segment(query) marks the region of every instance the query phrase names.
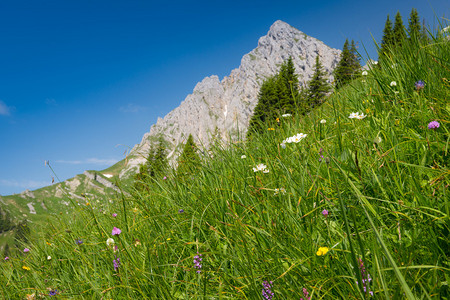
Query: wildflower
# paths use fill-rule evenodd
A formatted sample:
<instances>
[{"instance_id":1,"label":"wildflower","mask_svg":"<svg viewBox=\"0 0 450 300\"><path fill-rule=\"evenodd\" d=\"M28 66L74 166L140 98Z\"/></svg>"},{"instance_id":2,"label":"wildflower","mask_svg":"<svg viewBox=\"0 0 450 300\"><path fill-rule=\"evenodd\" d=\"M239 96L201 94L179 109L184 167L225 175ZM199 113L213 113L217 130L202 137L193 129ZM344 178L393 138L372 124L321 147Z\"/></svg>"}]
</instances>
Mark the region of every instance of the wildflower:
<instances>
[{"instance_id":1,"label":"wildflower","mask_svg":"<svg viewBox=\"0 0 450 300\"><path fill-rule=\"evenodd\" d=\"M305 298L305 300L310 300L309 293L306 288L303 288L302 291ZM303 300L303 298L300 299Z\"/></svg>"},{"instance_id":2,"label":"wildflower","mask_svg":"<svg viewBox=\"0 0 450 300\"><path fill-rule=\"evenodd\" d=\"M391 87L396 86L397 86L397 83L394 81L393 80L390 84Z\"/></svg>"},{"instance_id":3,"label":"wildflower","mask_svg":"<svg viewBox=\"0 0 450 300\"><path fill-rule=\"evenodd\" d=\"M50 290L49 292L49 296L54 296L58 294L58 292L55 288L55 290Z\"/></svg>"},{"instance_id":4,"label":"wildflower","mask_svg":"<svg viewBox=\"0 0 450 300\"><path fill-rule=\"evenodd\" d=\"M8 261L10 259L7 255L4 259L6 261Z\"/></svg>"},{"instance_id":5,"label":"wildflower","mask_svg":"<svg viewBox=\"0 0 450 300\"><path fill-rule=\"evenodd\" d=\"M35 300L36 298L36 297L35 293L31 294L27 294L26 296L26 300Z\"/></svg>"},{"instance_id":6,"label":"wildflower","mask_svg":"<svg viewBox=\"0 0 450 300\"><path fill-rule=\"evenodd\" d=\"M328 217L329 213L328 210L324 209L322 212L322 213L324 217Z\"/></svg>"},{"instance_id":7,"label":"wildflower","mask_svg":"<svg viewBox=\"0 0 450 300\"><path fill-rule=\"evenodd\" d=\"M377 65L378 63L378 61L373 61L372 64Z\"/></svg>"},{"instance_id":8,"label":"wildflower","mask_svg":"<svg viewBox=\"0 0 450 300\"><path fill-rule=\"evenodd\" d=\"M120 266L120 258L116 258L118 257L115 255L115 259L113 261L114 267L114 271L117 271Z\"/></svg>"},{"instance_id":9,"label":"wildflower","mask_svg":"<svg viewBox=\"0 0 450 300\"><path fill-rule=\"evenodd\" d=\"M246 155L242 155L241 158L241 159L245 159L246 157Z\"/></svg>"},{"instance_id":10,"label":"wildflower","mask_svg":"<svg viewBox=\"0 0 450 300\"><path fill-rule=\"evenodd\" d=\"M51 260L52 259L51 256L47 256L47 260Z\"/></svg>"},{"instance_id":11,"label":"wildflower","mask_svg":"<svg viewBox=\"0 0 450 300\"><path fill-rule=\"evenodd\" d=\"M425 84L425 82L421 80L420 80L416 82L415 83L415 87L417 91L419 91L424 88Z\"/></svg>"},{"instance_id":12,"label":"wildflower","mask_svg":"<svg viewBox=\"0 0 450 300\"><path fill-rule=\"evenodd\" d=\"M368 75L368 73L365 69L361 74L361 75L366 76Z\"/></svg>"},{"instance_id":13,"label":"wildflower","mask_svg":"<svg viewBox=\"0 0 450 300\"><path fill-rule=\"evenodd\" d=\"M365 113L361 113L361 114L358 112L354 113L351 113L349 116L350 119L357 118L355 119L360 119L360 120L365 118L367 116L363 114Z\"/></svg>"},{"instance_id":14,"label":"wildflower","mask_svg":"<svg viewBox=\"0 0 450 300\"><path fill-rule=\"evenodd\" d=\"M276 130L273 128L268 128L269 132L270 131Z\"/></svg>"},{"instance_id":15,"label":"wildflower","mask_svg":"<svg viewBox=\"0 0 450 300\"><path fill-rule=\"evenodd\" d=\"M165 176L164 175L163 180L166 180L168 178Z\"/></svg>"},{"instance_id":16,"label":"wildflower","mask_svg":"<svg viewBox=\"0 0 450 300\"><path fill-rule=\"evenodd\" d=\"M120 235L121 231L119 228L113 227L112 234L113 235Z\"/></svg>"},{"instance_id":17,"label":"wildflower","mask_svg":"<svg viewBox=\"0 0 450 300\"><path fill-rule=\"evenodd\" d=\"M440 127L440 124L436 121L431 121L428 125L428 129L436 129Z\"/></svg>"},{"instance_id":18,"label":"wildflower","mask_svg":"<svg viewBox=\"0 0 450 300\"><path fill-rule=\"evenodd\" d=\"M115 243L114 239L110 238L109 237L106 241L106 243L108 247L115 244Z\"/></svg>"},{"instance_id":19,"label":"wildflower","mask_svg":"<svg viewBox=\"0 0 450 300\"><path fill-rule=\"evenodd\" d=\"M286 144L285 143L281 143L280 145L284 150L286 148Z\"/></svg>"},{"instance_id":20,"label":"wildflower","mask_svg":"<svg viewBox=\"0 0 450 300\"><path fill-rule=\"evenodd\" d=\"M178 213L179 212L180 213L184 213L184 210L183 209L179 209Z\"/></svg>"},{"instance_id":21,"label":"wildflower","mask_svg":"<svg viewBox=\"0 0 450 300\"><path fill-rule=\"evenodd\" d=\"M394 94L399 94L399 91L394 91Z\"/></svg>"},{"instance_id":22,"label":"wildflower","mask_svg":"<svg viewBox=\"0 0 450 300\"><path fill-rule=\"evenodd\" d=\"M136 213L139 211L137 207L135 207L134 209L133 207L133 212Z\"/></svg>"},{"instance_id":23,"label":"wildflower","mask_svg":"<svg viewBox=\"0 0 450 300\"><path fill-rule=\"evenodd\" d=\"M282 117L284 118L292 116L291 114L287 113L288 114L283 114Z\"/></svg>"},{"instance_id":24,"label":"wildflower","mask_svg":"<svg viewBox=\"0 0 450 300\"><path fill-rule=\"evenodd\" d=\"M360 120L365 118L366 117L368 116L363 114L365 113L361 113L360 115L356 116L357 117L355 118Z\"/></svg>"},{"instance_id":25,"label":"wildflower","mask_svg":"<svg viewBox=\"0 0 450 300\"><path fill-rule=\"evenodd\" d=\"M317 250L316 255L320 256L324 256L329 250L329 248L327 247L319 247L318 252Z\"/></svg>"},{"instance_id":26,"label":"wildflower","mask_svg":"<svg viewBox=\"0 0 450 300\"><path fill-rule=\"evenodd\" d=\"M326 124L324 123L328 122L324 119L320 120L321 125L322 124Z\"/></svg>"},{"instance_id":27,"label":"wildflower","mask_svg":"<svg viewBox=\"0 0 450 300\"><path fill-rule=\"evenodd\" d=\"M267 169L262 170L263 173L269 173L269 170Z\"/></svg>"},{"instance_id":28,"label":"wildflower","mask_svg":"<svg viewBox=\"0 0 450 300\"><path fill-rule=\"evenodd\" d=\"M31 269L29 267L25 266L23 266L22 269L29 271Z\"/></svg>"},{"instance_id":29,"label":"wildflower","mask_svg":"<svg viewBox=\"0 0 450 300\"><path fill-rule=\"evenodd\" d=\"M255 172L262 171L265 173L268 173L269 171L268 169L267 171L267 166L263 164L258 164L257 166L253 168L254 173Z\"/></svg>"},{"instance_id":30,"label":"wildflower","mask_svg":"<svg viewBox=\"0 0 450 300\"><path fill-rule=\"evenodd\" d=\"M303 139L307 137L307 134L301 133L299 133L282 141L282 143L280 145L288 143L298 143ZM283 145L282 147L284 148Z\"/></svg>"},{"instance_id":31,"label":"wildflower","mask_svg":"<svg viewBox=\"0 0 450 300\"><path fill-rule=\"evenodd\" d=\"M79 245L83 244L83 241L80 239L79 239L75 241L77 245Z\"/></svg>"},{"instance_id":32,"label":"wildflower","mask_svg":"<svg viewBox=\"0 0 450 300\"><path fill-rule=\"evenodd\" d=\"M194 261L193 259L194 267L198 270L195 272L200 273L201 273L202 266L201 261L202 263L202 254L199 254L197 251L197 255L194 256Z\"/></svg>"},{"instance_id":33,"label":"wildflower","mask_svg":"<svg viewBox=\"0 0 450 300\"><path fill-rule=\"evenodd\" d=\"M360 114L357 112L355 113L351 113L349 116L350 119L355 118Z\"/></svg>"},{"instance_id":34,"label":"wildflower","mask_svg":"<svg viewBox=\"0 0 450 300\"><path fill-rule=\"evenodd\" d=\"M263 281L263 284L262 295L264 299L271 300L274 295L274 294L271 290L273 283L272 281L268 282L269 281Z\"/></svg>"},{"instance_id":35,"label":"wildflower","mask_svg":"<svg viewBox=\"0 0 450 300\"><path fill-rule=\"evenodd\" d=\"M359 263L359 267L361 274L363 289L366 294L368 292L372 297L373 295L373 291L371 291L369 286L372 280L370 275L366 270L363 262L360 258L358 259ZM358 280L356 283L358 284Z\"/></svg>"},{"instance_id":36,"label":"wildflower","mask_svg":"<svg viewBox=\"0 0 450 300\"><path fill-rule=\"evenodd\" d=\"M136 247L140 245L141 245L141 243L139 239L135 239L134 246Z\"/></svg>"},{"instance_id":37,"label":"wildflower","mask_svg":"<svg viewBox=\"0 0 450 300\"><path fill-rule=\"evenodd\" d=\"M112 216L112 217L116 218L114 217L117 217L117 213L113 213Z\"/></svg>"},{"instance_id":38,"label":"wildflower","mask_svg":"<svg viewBox=\"0 0 450 300\"><path fill-rule=\"evenodd\" d=\"M278 195L280 193L285 194L286 192L285 188L281 187L282 188L275 188L275 192L274 195Z\"/></svg>"},{"instance_id":39,"label":"wildflower","mask_svg":"<svg viewBox=\"0 0 450 300\"><path fill-rule=\"evenodd\" d=\"M24 248L23 252L26 253L28 253L30 250L31 249L25 248Z\"/></svg>"}]
</instances>

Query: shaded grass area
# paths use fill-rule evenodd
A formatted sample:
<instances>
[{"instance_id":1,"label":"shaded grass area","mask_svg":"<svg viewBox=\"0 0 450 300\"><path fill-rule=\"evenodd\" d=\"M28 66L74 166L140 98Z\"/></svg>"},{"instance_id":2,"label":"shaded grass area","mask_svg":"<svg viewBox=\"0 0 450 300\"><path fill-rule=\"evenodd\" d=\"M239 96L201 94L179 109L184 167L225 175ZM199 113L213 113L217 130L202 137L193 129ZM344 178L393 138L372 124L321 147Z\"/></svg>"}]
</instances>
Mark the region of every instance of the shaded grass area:
<instances>
[{"instance_id":1,"label":"shaded grass area","mask_svg":"<svg viewBox=\"0 0 450 300\"><path fill-rule=\"evenodd\" d=\"M55 293L64 298L90 298L211 299L261 299L263 289L275 299L294 299L310 297L314 299L363 299L368 298L405 299L449 299L449 178L450 48L446 39L438 39L428 46L410 45L381 62L364 76L336 92L322 105L305 116L288 117L265 125L269 130L254 136L252 142L235 142L223 148L216 146L212 151L213 157L203 157L201 165L191 175L181 179L168 171L166 180L149 181L146 191L126 190L132 195L119 194L106 203L89 200L81 205L73 205L72 212L50 221L44 229L34 228L35 238L21 245L30 252L18 251L1 263L1 295L5 298L22 298L27 295ZM299 133L307 134L301 141L281 145L283 140ZM252 170L260 164L266 165L267 173ZM349 118L354 111L367 116L361 119ZM439 128L429 129L427 124L437 120ZM419 79L425 82L424 88L417 89L415 84ZM121 229L120 235L113 235L113 227Z\"/></svg>"}]
</instances>

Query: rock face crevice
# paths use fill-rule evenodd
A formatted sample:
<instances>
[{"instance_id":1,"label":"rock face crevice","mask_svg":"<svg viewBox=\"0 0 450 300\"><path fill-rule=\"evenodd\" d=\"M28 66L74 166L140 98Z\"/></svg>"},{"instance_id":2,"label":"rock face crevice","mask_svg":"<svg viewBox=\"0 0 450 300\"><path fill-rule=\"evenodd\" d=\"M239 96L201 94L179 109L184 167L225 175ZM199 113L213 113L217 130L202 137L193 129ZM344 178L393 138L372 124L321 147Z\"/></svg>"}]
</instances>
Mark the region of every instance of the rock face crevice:
<instances>
[{"instance_id":1,"label":"rock face crevice","mask_svg":"<svg viewBox=\"0 0 450 300\"><path fill-rule=\"evenodd\" d=\"M305 85L313 75L316 55L318 55L325 70L330 76L328 81L332 80L332 72L338 63L341 51L329 47L322 42L309 36L286 23L281 21L276 21L271 27L267 34L259 39L257 47L249 53L243 56L240 67L231 71L230 75L225 77L221 80L215 75L205 78L195 86L193 93L187 96L179 106L157 121L143 137L141 142L132 149L127 165L121 172L120 177L128 176L137 171L139 165L145 162L152 140L156 135L162 135L170 145L169 153L169 160L174 161L177 155L176 148L192 134L196 143L208 147L213 133L218 132L223 139L235 139L239 136L245 136L249 121L257 102L257 97L260 86L265 79L279 71L280 65L291 56L293 60L301 85Z\"/></svg>"}]
</instances>

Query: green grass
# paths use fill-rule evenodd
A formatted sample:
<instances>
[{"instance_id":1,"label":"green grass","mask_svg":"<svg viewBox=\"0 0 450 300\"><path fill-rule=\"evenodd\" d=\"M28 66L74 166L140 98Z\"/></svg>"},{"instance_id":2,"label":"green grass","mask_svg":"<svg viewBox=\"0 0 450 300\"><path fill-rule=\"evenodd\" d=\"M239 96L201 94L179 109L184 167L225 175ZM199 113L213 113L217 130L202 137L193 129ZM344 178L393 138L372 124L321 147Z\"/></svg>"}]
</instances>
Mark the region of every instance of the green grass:
<instances>
[{"instance_id":1,"label":"green grass","mask_svg":"<svg viewBox=\"0 0 450 300\"><path fill-rule=\"evenodd\" d=\"M34 238L22 244L0 268L1 297L16 299L23 298L28 294L47 294L56 288L61 298L112 299L140 298L159 299L262 299L263 281L272 281L273 299L304 299L304 287L312 299L449 299L449 177L450 51L449 42L437 40L425 47L406 47L389 61L382 62L365 76L333 94L324 104L305 116L282 118L280 124L266 124L267 128L276 128L254 136L252 143L235 142L222 149L213 149L213 158L204 158L198 172L181 181L168 171L166 180L148 182L148 192L128 191L132 196L119 194L104 201L72 206L71 212L50 220L45 226L33 228ZM298 133L308 134L299 142L279 146L283 140ZM202 255L202 269L198 274L193 261L198 252ZM351 112L363 112L368 116L361 120L348 118ZM255 172L251 169L262 162L270 172ZM414 85L419 79L427 82L424 89L417 92ZM114 238L117 251L105 244L108 238ZM434 120L441 124L435 131L427 127ZM112 236L113 226L122 229L121 235ZM326 255L317 255L320 247L328 247ZM120 257L120 267L115 271L113 261ZM27 254L21 253L24 247L31 249ZM398 86L389 85L394 80Z\"/></svg>"}]
</instances>

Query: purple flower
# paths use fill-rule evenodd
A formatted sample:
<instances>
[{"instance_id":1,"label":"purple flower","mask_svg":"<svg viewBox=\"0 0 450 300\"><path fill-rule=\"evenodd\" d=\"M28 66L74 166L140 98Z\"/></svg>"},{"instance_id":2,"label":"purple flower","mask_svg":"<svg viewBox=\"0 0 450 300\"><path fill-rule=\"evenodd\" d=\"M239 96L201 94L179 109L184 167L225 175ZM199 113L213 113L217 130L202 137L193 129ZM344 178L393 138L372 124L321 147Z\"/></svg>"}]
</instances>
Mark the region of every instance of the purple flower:
<instances>
[{"instance_id":1,"label":"purple flower","mask_svg":"<svg viewBox=\"0 0 450 300\"><path fill-rule=\"evenodd\" d=\"M113 227L112 234L113 235L120 235L121 231L119 228Z\"/></svg>"},{"instance_id":2,"label":"purple flower","mask_svg":"<svg viewBox=\"0 0 450 300\"><path fill-rule=\"evenodd\" d=\"M57 295L58 291L56 289L54 290L50 290L49 295L49 296L53 296Z\"/></svg>"},{"instance_id":3,"label":"purple flower","mask_svg":"<svg viewBox=\"0 0 450 300\"><path fill-rule=\"evenodd\" d=\"M10 259L7 255L4 259L6 261Z\"/></svg>"},{"instance_id":4,"label":"purple flower","mask_svg":"<svg viewBox=\"0 0 450 300\"><path fill-rule=\"evenodd\" d=\"M306 288L303 288L302 291L305 298L305 300L310 300L309 293ZM303 298L300 299L303 300Z\"/></svg>"},{"instance_id":5,"label":"purple flower","mask_svg":"<svg viewBox=\"0 0 450 300\"><path fill-rule=\"evenodd\" d=\"M163 180L166 180L168 178L165 176L164 175Z\"/></svg>"},{"instance_id":6,"label":"purple flower","mask_svg":"<svg viewBox=\"0 0 450 300\"><path fill-rule=\"evenodd\" d=\"M26 248L22 251L25 253L27 253L31 250L27 248Z\"/></svg>"},{"instance_id":7,"label":"purple flower","mask_svg":"<svg viewBox=\"0 0 450 300\"><path fill-rule=\"evenodd\" d=\"M322 213L324 217L328 217L329 213L328 210L324 209L322 212Z\"/></svg>"},{"instance_id":8,"label":"purple flower","mask_svg":"<svg viewBox=\"0 0 450 300\"><path fill-rule=\"evenodd\" d=\"M428 129L436 129L440 127L440 124L436 121L431 121L428 125Z\"/></svg>"},{"instance_id":9,"label":"purple flower","mask_svg":"<svg viewBox=\"0 0 450 300\"><path fill-rule=\"evenodd\" d=\"M177 212L182 213L184 213L184 211L185 210L181 209Z\"/></svg>"},{"instance_id":10,"label":"purple flower","mask_svg":"<svg viewBox=\"0 0 450 300\"><path fill-rule=\"evenodd\" d=\"M112 216L112 217L116 218L114 217L117 217L117 213L113 213Z\"/></svg>"},{"instance_id":11,"label":"purple flower","mask_svg":"<svg viewBox=\"0 0 450 300\"><path fill-rule=\"evenodd\" d=\"M83 244L83 241L80 239L79 239L75 241L77 245L79 245Z\"/></svg>"},{"instance_id":12,"label":"purple flower","mask_svg":"<svg viewBox=\"0 0 450 300\"><path fill-rule=\"evenodd\" d=\"M274 294L271 290L273 283L272 281L268 282L269 281L263 281L263 285L262 294L263 298L267 300L271 300L274 295Z\"/></svg>"},{"instance_id":13,"label":"purple flower","mask_svg":"<svg viewBox=\"0 0 450 300\"><path fill-rule=\"evenodd\" d=\"M195 272L200 273L201 273L202 266L201 261L202 263L202 254L199 254L198 251L196 256L194 256L193 264L194 262L194 268L195 268L198 270Z\"/></svg>"},{"instance_id":14,"label":"purple flower","mask_svg":"<svg viewBox=\"0 0 450 300\"><path fill-rule=\"evenodd\" d=\"M114 266L114 271L117 271L120 266L120 258L116 258L118 257L116 255L115 257L116 259L113 260Z\"/></svg>"},{"instance_id":15,"label":"purple flower","mask_svg":"<svg viewBox=\"0 0 450 300\"><path fill-rule=\"evenodd\" d=\"M371 291L369 285L372 280L370 275L366 270L364 264L364 262L359 257L359 267L361 274L363 289L365 293L369 292L368 293L373 296L373 291ZM358 284L358 280L356 283Z\"/></svg>"},{"instance_id":16,"label":"purple flower","mask_svg":"<svg viewBox=\"0 0 450 300\"><path fill-rule=\"evenodd\" d=\"M417 91L418 91L424 88L425 84L424 81L420 80L416 82L415 83L415 87Z\"/></svg>"}]
</instances>

